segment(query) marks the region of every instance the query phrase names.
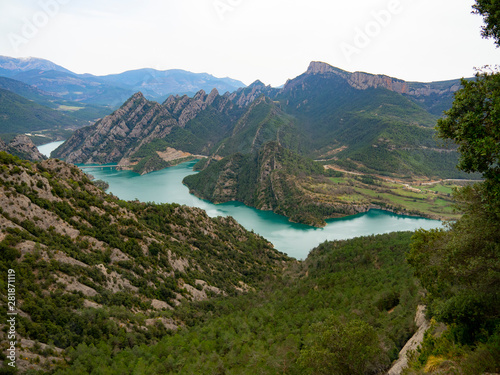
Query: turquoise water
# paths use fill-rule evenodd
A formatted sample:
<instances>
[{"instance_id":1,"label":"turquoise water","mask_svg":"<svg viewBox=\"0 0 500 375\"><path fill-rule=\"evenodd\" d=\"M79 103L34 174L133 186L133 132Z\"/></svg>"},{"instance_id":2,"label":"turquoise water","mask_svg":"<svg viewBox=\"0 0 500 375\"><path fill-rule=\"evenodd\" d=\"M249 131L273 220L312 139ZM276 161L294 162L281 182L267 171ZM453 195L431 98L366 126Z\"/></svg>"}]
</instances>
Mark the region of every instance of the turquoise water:
<instances>
[{"instance_id":1,"label":"turquoise water","mask_svg":"<svg viewBox=\"0 0 500 375\"><path fill-rule=\"evenodd\" d=\"M238 202L232 202L216 205L198 198L190 194L188 188L182 184L183 177L193 173L192 166L196 163L193 161L141 176L129 171L117 171L113 168L85 168L84 170L97 178L108 182L110 186L108 191L122 199L131 200L137 199L146 202L169 203L173 202L204 209L209 216L232 216L246 228L259 234L274 244L275 248L297 259L304 259L312 248L326 240L345 239L361 236L399 231L415 230L419 228L429 229L441 226L440 221L398 215L379 210L371 210L366 213L339 219L327 220L328 225L323 228L316 228L289 222L286 217L267 211L261 211L244 205Z\"/></svg>"},{"instance_id":2,"label":"turquoise water","mask_svg":"<svg viewBox=\"0 0 500 375\"><path fill-rule=\"evenodd\" d=\"M38 150L45 156L48 157L50 157L50 153L62 144L65 141L56 141L58 142L53 142L38 146Z\"/></svg>"},{"instance_id":3,"label":"turquoise water","mask_svg":"<svg viewBox=\"0 0 500 375\"><path fill-rule=\"evenodd\" d=\"M371 210L365 213L340 219L327 220L328 225L323 228L316 228L289 222L286 217L267 211L260 211L238 202L232 202L216 205L198 198L190 194L188 188L182 184L183 177L193 173L192 168L196 161L193 161L141 176L130 171L118 171L113 168L104 168L100 167L84 168L84 171L109 183L109 192L124 200L139 200L145 202L168 203L177 203L204 209L210 217L223 216L232 216L246 228L259 234L274 244L275 248L297 259L305 259L312 248L327 240L346 239L361 236L399 231L411 231L421 228L428 229L441 227L440 221L398 215L380 210ZM40 151L47 155L63 142L54 142L39 147Z\"/></svg>"}]
</instances>

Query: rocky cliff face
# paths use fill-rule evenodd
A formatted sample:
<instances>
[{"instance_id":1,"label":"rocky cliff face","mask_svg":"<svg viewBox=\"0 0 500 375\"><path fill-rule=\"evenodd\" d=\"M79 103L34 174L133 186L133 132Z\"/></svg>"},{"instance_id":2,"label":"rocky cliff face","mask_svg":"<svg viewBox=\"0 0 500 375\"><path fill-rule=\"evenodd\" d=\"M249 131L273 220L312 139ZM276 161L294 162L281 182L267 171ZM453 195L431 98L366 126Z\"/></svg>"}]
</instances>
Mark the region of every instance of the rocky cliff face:
<instances>
[{"instance_id":1,"label":"rocky cliff face","mask_svg":"<svg viewBox=\"0 0 500 375\"><path fill-rule=\"evenodd\" d=\"M38 149L35 145L30 138L25 135L17 135L8 145L0 139L0 151L4 151L24 159L32 161L41 161L46 159L46 157L40 153Z\"/></svg>"},{"instance_id":2,"label":"rocky cliff face","mask_svg":"<svg viewBox=\"0 0 500 375\"><path fill-rule=\"evenodd\" d=\"M189 121L193 119L202 111L213 104L215 100L219 97L219 92L215 88L207 95L204 90L200 90L192 99L186 95L179 97L170 96L163 104L166 109L177 119L179 127L184 128ZM222 101L224 102L219 104L219 110L223 110L228 103L227 99Z\"/></svg>"},{"instance_id":3,"label":"rocky cliff face","mask_svg":"<svg viewBox=\"0 0 500 375\"><path fill-rule=\"evenodd\" d=\"M240 107L246 107L253 103L256 99L265 94L268 97L273 98L277 95L280 90L271 88L271 86L267 86L259 80L257 80L249 86L245 88L242 88L229 95L229 99L234 102Z\"/></svg>"},{"instance_id":4,"label":"rocky cliff face","mask_svg":"<svg viewBox=\"0 0 500 375\"><path fill-rule=\"evenodd\" d=\"M182 152L187 148L190 153L202 154L233 132L232 127L237 124L240 117L255 100L259 90L266 87L262 84L245 91L241 90L236 94L226 94L221 96L215 88L208 94L201 89L193 98L186 96L169 96L162 105L149 101L140 93L133 95L119 110L97 122L95 125L77 130L73 136L56 150L53 155L72 163L116 163L122 167L130 167L139 162L144 155L140 157L134 157L140 149L154 141L163 140L162 148L149 151L161 153L168 147L173 147ZM195 127L188 127L189 123L203 117ZM160 166L164 164L152 163Z\"/></svg>"},{"instance_id":5,"label":"rocky cliff face","mask_svg":"<svg viewBox=\"0 0 500 375\"><path fill-rule=\"evenodd\" d=\"M383 75L377 75L360 72L351 73L334 67L326 63L314 61L310 64L305 74L332 74L337 75L343 78L354 88L364 90L370 88L377 88L381 87L401 94L405 94L418 97L421 96L428 96L434 94L442 95L455 92L460 88L460 84L457 80L449 81L447 85L445 82L439 82L437 86L435 83L421 83L409 82Z\"/></svg>"}]
</instances>

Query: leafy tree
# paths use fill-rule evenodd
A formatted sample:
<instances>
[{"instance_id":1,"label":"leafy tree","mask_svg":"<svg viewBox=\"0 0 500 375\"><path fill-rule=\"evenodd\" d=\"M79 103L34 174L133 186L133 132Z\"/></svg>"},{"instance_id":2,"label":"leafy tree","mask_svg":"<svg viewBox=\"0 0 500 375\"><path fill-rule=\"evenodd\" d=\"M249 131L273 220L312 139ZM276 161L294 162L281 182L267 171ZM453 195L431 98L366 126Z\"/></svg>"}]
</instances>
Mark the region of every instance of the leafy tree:
<instances>
[{"instance_id":1,"label":"leafy tree","mask_svg":"<svg viewBox=\"0 0 500 375\"><path fill-rule=\"evenodd\" d=\"M344 323L337 318L333 316L324 322L316 325L316 333L315 338L312 344L301 351L301 355L299 360L304 367L312 371L313 374L329 374L348 375L377 373L383 368L387 361L382 352L376 332L369 324L361 320L357 319Z\"/></svg>"},{"instance_id":2,"label":"leafy tree","mask_svg":"<svg viewBox=\"0 0 500 375\"><path fill-rule=\"evenodd\" d=\"M500 0L477 0L475 5L473 6L474 10L474 13L482 15L484 19L486 25L482 27L482 33L483 37L488 38L493 38L498 46L500 46Z\"/></svg>"},{"instance_id":3,"label":"leafy tree","mask_svg":"<svg viewBox=\"0 0 500 375\"><path fill-rule=\"evenodd\" d=\"M483 192L488 200L493 200L498 204L500 197L500 73L491 73L483 72L477 74L475 81L462 80L463 88L456 93L455 100L451 109L445 113L447 117L438 121L438 135L444 139L450 139L459 145L459 151L461 155L458 168L466 172L481 172L485 180L486 188Z\"/></svg>"},{"instance_id":4,"label":"leafy tree","mask_svg":"<svg viewBox=\"0 0 500 375\"><path fill-rule=\"evenodd\" d=\"M481 172L484 182L463 188L455 193L458 208L463 214L462 218L448 225L448 230L419 231L415 234L408 260L428 292L429 310L440 320L451 325L458 341L471 344L492 334L500 325L500 296L498 287L500 280L500 72L482 72L477 74L475 82L462 80L463 88L456 93L452 108L445 113L446 117L438 121L437 129L439 137L459 144L460 159L457 167L465 172ZM494 0L478 0L474 8L485 17L486 26L482 33L486 37L494 37L499 44L500 1Z\"/></svg>"}]
</instances>

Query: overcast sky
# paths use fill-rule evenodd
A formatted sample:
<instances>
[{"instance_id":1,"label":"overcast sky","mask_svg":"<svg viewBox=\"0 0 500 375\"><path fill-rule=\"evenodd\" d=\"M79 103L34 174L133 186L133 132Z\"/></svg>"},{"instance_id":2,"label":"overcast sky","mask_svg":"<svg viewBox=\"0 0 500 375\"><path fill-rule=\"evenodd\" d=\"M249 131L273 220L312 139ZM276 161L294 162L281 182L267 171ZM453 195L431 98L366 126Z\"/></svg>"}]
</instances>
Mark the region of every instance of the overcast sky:
<instances>
[{"instance_id":1,"label":"overcast sky","mask_svg":"<svg viewBox=\"0 0 500 375\"><path fill-rule=\"evenodd\" d=\"M77 73L108 74L147 67L163 70L176 68L238 79L248 85L257 79L274 86L280 85L304 72L311 61L323 61L345 70L384 74L411 81L435 81L474 75L474 67L500 63L500 51L491 40L483 40L480 35L482 17L471 14L473 0L174 0L0 0L0 55L19 57L33 56L48 59Z\"/></svg>"}]
</instances>

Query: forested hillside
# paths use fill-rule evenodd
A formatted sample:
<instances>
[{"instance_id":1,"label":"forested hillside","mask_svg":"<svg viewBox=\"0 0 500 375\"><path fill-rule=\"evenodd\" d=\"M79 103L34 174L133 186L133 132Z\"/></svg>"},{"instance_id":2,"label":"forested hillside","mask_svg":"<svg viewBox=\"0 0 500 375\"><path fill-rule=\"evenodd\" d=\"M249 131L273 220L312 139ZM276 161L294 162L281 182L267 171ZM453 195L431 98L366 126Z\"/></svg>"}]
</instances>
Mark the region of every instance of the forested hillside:
<instances>
[{"instance_id":1,"label":"forested hillside","mask_svg":"<svg viewBox=\"0 0 500 375\"><path fill-rule=\"evenodd\" d=\"M53 159L35 165L2 152L0 174L0 268L4 275L11 268L16 274L16 310L19 314L16 328L19 335L19 367L26 370L30 365L51 369L51 358L62 359L61 351L83 343L87 345L105 343L114 351L142 344L154 343L169 332L186 325L187 321L172 312L186 301L203 300L218 295L233 296L255 289L265 280L281 274L283 268L294 261L273 249L272 245L262 238L245 230L231 218L210 219L203 210L172 204L159 205L121 201L97 188L78 168ZM1 282L2 315L6 316L7 286L5 277ZM2 345L7 342L2 331Z\"/></svg>"},{"instance_id":2,"label":"forested hillside","mask_svg":"<svg viewBox=\"0 0 500 375\"><path fill-rule=\"evenodd\" d=\"M98 368L104 373L123 374L256 374L381 374L385 372L415 328L413 322L418 300L418 287L404 258L409 245L411 233L400 233L323 244L311 252L307 260L300 264L291 264L284 273L266 281L259 287L240 297L216 298L206 301L187 304L173 314L187 325L176 333L165 335L156 345L127 348L114 353L110 344L104 342L93 347L83 343L69 353L69 366L56 374L86 374Z\"/></svg>"},{"instance_id":3,"label":"forested hillside","mask_svg":"<svg viewBox=\"0 0 500 375\"><path fill-rule=\"evenodd\" d=\"M7 90L0 89L0 109L1 113L0 120L0 134L12 133L14 134L44 130L62 130L68 128L76 128L84 123L63 113L38 104L22 97Z\"/></svg>"}]
</instances>

